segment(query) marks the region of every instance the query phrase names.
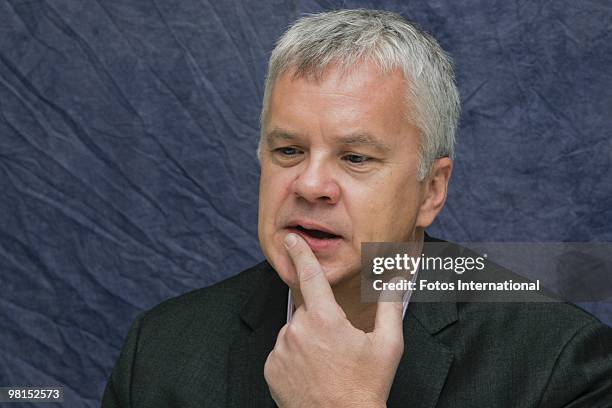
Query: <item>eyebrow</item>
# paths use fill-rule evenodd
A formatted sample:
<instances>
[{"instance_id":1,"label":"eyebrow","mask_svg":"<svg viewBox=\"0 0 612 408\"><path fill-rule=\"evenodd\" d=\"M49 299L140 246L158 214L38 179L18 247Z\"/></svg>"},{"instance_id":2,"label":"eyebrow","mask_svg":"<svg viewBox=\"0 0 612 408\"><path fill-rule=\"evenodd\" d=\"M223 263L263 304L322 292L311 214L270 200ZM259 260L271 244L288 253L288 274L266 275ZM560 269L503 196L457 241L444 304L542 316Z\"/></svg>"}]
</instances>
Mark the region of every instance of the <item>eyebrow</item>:
<instances>
[{"instance_id":1,"label":"eyebrow","mask_svg":"<svg viewBox=\"0 0 612 408\"><path fill-rule=\"evenodd\" d=\"M382 153L387 153L392 150L390 146L369 133L365 132L357 132L346 135L336 136L333 138L336 143L348 146L367 146L375 149ZM302 135L293 133L279 128L275 128L265 136L267 143L271 145L277 140L290 141L298 140L303 138Z\"/></svg>"},{"instance_id":2,"label":"eyebrow","mask_svg":"<svg viewBox=\"0 0 612 408\"><path fill-rule=\"evenodd\" d=\"M267 144L271 145L278 140L288 141L292 141L301 138L301 135L296 134L277 128L275 128L265 136Z\"/></svg>"},{"instance_id":3,"label":"eyebrow","mask_svg":"<svg viewBox=\"0 0 612 408\"><path fill-rule=\"evenodd\" d=\"M374 136L368 133L354 133L349 135L339 136L335 138L340 144L352 146L367 146L375 149L382 153L387 153L391 151L391 148L388 144L384 143Z\"/></svg>"}]
</instances>

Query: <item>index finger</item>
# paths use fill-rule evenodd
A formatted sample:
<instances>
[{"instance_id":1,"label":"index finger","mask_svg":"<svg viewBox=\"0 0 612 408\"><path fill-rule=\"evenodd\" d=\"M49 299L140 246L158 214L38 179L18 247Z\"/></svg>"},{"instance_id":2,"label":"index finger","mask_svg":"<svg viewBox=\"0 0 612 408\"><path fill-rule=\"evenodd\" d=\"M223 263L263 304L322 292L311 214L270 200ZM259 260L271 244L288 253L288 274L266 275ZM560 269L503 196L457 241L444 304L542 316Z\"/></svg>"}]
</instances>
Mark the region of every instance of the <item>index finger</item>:
<instances>
[{"instance_id":1,"label":"index finger","mask_svg":"<svg viewBox=\"0 0 612 408\"><path fill-rule=\"evenodd\" d=\"M313 307L337 307L333 292L322 268L317 259L306 242L296 234L288 233L284 240L285 245L297 272L301 293L307 310Z\"/></svg>"}]
</instances>

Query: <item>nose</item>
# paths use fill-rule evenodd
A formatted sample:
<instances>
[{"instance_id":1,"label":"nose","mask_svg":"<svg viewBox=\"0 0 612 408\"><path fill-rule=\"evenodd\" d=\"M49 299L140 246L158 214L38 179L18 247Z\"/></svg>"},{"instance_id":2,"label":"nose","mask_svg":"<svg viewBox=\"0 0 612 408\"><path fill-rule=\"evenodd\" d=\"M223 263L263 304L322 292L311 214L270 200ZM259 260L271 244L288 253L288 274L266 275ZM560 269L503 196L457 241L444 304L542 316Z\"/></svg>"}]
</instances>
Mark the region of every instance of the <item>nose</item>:
<instances>
[{"instance_id":1,"label":"nose","mask_svg":"<svg viewBox=\"0 0 612 408\"><path fill-rule=\"evenodd\" d=\"M312 203L322 203L333 204L337 203L340 197L340 188L333 174L333 170L330 165L326 163L324 159L318 159L312 156L305 164L297 176L293 183L293 189L296 195Z\"/></svg>"}]
</instances>

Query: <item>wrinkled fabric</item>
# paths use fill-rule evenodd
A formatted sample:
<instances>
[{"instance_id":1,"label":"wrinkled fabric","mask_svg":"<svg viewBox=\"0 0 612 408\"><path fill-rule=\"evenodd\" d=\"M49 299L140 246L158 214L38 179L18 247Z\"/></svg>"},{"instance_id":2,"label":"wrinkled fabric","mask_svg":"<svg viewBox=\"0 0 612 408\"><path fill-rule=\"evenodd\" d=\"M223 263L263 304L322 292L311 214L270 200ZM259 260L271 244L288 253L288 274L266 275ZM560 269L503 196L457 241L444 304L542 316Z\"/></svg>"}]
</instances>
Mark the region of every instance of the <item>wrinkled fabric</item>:
<instances>
[{"instance_id":1,"label":"wrinkled fabric","mask_svg":"<svg viewBox=\"0 0 612 408\"><path fill-rule=\"evenodd\" d=\"M432 235L457 241L612 241L612 9L606 1L509 2L505 1L377 1L266 1L0 0L0 285L0 386L55 385L65 386L65 406L97 407L105 384L131 321L137 314L167 298L222 280L263 259L257 241L258 162L255 153L266 63L275 40L294 19L305 13L341 8L378 7L401 13L434 34L454 59L463 107L454 172L446 208L430 231ZM583 306L610 324L612 311L609 303L587 303Z\"/></svg>"}]
</instances>

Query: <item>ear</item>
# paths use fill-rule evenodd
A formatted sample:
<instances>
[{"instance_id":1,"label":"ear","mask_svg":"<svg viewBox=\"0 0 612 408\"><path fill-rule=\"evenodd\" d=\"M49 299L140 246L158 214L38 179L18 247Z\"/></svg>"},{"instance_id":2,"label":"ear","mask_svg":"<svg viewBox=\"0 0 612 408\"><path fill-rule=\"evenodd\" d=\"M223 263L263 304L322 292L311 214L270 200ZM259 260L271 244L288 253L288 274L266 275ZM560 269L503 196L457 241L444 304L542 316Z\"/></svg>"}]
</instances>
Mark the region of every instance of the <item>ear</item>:
<instances>
[{"instance_id":1,"label":"ear","mask_svg":"<svg viewBox=\"0 0 612 408\"><path fill-rule=\"evenodd\" d=\"M447 157L443 157L435 160L430 173L422 182L424 191L423 198L416 221L416 228L426 228L431 224L443 208L446 200L448 189L448 184L451 176L453 165L453 160Z\"/></svg>"}]
</instances>

